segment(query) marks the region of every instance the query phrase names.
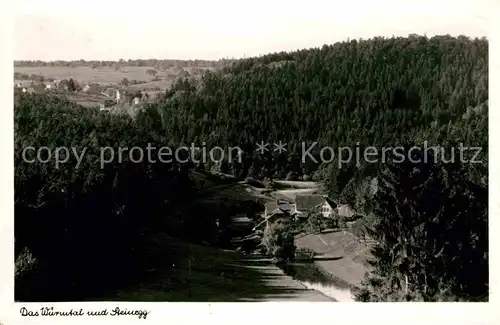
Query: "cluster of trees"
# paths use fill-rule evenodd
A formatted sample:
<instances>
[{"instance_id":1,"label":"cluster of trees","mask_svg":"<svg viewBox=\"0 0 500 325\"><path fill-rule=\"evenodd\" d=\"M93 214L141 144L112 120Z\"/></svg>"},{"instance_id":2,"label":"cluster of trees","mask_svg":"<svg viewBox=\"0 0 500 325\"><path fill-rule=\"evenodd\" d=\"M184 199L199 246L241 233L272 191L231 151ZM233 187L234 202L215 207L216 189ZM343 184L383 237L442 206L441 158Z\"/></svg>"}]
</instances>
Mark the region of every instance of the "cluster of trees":
<instances>
[{"instance_id":1,"label":"cluster of trees","mask_svg":"<svg viewBox=\"0 0 500 325\"><path fill-rule=\"evenodd\" d=\"M149 143L160 145L162 140L154 131L158 120L150 120L147 114L139 114L135 120L126 115L108 115L69 103L53 96L22 95L15 106L15 238L16 256L34 257L37 267L28 272L20 272L16 280L16 300L59 300L78 299L99 294L102 290L111 288L142 277L149 268L161 264L168 265L170 256L151 254L155 246L155 236L160 233L188 233L192 225L173 227L165 221L165 215L176 205L190 199L191 189L187 168L173 164L150 164L146 161L138 163L130 161L130 157L124 156L122 161L115 160L101 168L100 148L108 146L117 149L121 146L145 146ZM26 146L51 148L66 147L70 153L70 160L56 168L53 155L47 164L37 161L30 163L23 156L23 150ZM80 153L86 150L79 166L72 149ZM21 270L24 261L18 259ZM24 254L26 247L30 254Z\"/></svg>"},{"instance_id":2,"label":"cluster of trees","mask_svg":"<svg viewBox=\"0 0 500 325\"><path fill-rule=\"evenodd\" d=\"M434 163L432 159L429 163L418 163L404 162L400 164L391 163L379 174L380 188L374 199L374 212L378 217L368 233L379 242L372 251L374 258L370 261L375 271L366 279L364 288L358 295L358 299L365 301L448 301L460 300L467 301L488 301L488 192L486 186L474 182L465 165L455 162L445 163ZM432 157L432 151L413 151L414 160L422 159L426 153Z\"/></svg>"},{"instance_id":3,"label":"cluster of trees","mask_svg":"<svg viewBox=\"0 0 500 325\"><path fill-rule=\"evenodd\" d=\"M33 74L27 74L18 72L14 72L14 79L17 80L30 80L39 82L50 81L54 81L54 79L45 77L43 75Z\"/></svg>"},{"instance_id":4,"label":"cluster of trees","mask_svg":"<svg viewBox=\"0 0 500 325\"><path fill-rule=\"evenodd\" d=\"M113 269L114 265L134 264L140 239L151 237L145 229L165 229L188 240L211 240L193 224L213 224L212 212L194 207L177 215L168 212L174 203L190 199L192 192L186 170L177 166L133 163L111 164L101 171L94 163L100 146L146 146L147 142L174 147L192 144L226 147L239 146L244 152L242 161L226 161L201 167L232 174L238 178L250 177L268 182L274 178L309 179L325 182L331 197L350 203L370 217L364 227L380 242L373 253L376 271L363 292L361 300L438 299L482 299L487 293L487 176L488 40L446 36L426 37L411 36L407 38L379 38L349 41L307 50L273 54L237 61L221 71L205 73L201 80L179 79L156 104L150 105L134 119L123 116L103 116L51 98L28 98L16 105L16 248L28 247L42 265L58 265L58 280L67 278L59 261L69 258L77 275L83 264L96 265L95 270ZM422 164L377 162L351 161L341 164L338 155L326 162L321 160L320 148L345 146L362 151L370 145L378 148L415 145L423 146L423 141L444 147L448 158L450 149L459 145L484 148L476 160L483 160L480 164L461 163L447 164L440 159ZM57 170L44 165L22 163L19 149L25 146L86 146L90 148L85 165L77 169L67 167ZM271 247L291 239L281 230L267 234ZM261 155L254 150L261 141L271 143L270 150ZM274 152L272 142L286 142L286 152ZM310 152L313 158L303 159L303 144L308 149L316 141ZM169 227L159 227L160 219L170 222ZM465 155L470 161L475 151L467 151ZM277 256L290 253L272 251ZM158 218L166 213L173 218ZM105 272L96 272L103 278Z\"/></svg>"},{"instance_id":5,"label":"cluster of trees","mask_svg":"<svg viewBox=\"0 0 500 325\"><path fill-rule=\"evenodd\" d=\"M488 43L484 40L444 37L394 38L344 42L316 49L270 55L239 61L223 72L205 74L201 81L181 79L167 93L162 103L158 106L164 128L176 142L197 143L205 142L209 145L239 145L247 155L244 165L230 162L231 173L238 176L285 178L291 171L299 180L304 177L316 180L329 179L332 196L338 196L359 169L353 163L340 166L337 151L333 160L322 164L319 154L322 147L359 147L361 152L368 146L396 146L406 139L411 139L426 133L437 134L447 132L449 125L460 120L467 109L487 104L487 67ZM279 154L271 149L264 156L256 152L256 143L263 141L270 143L281 141L287 144L287 151ZM307 149L317 143L310 152L315 158L302 161L303 145ZM269 64L278 61L286 61L280 68L270 68ZM328 153L322 158L331 159Z\"/></svg>"}]
</instances>

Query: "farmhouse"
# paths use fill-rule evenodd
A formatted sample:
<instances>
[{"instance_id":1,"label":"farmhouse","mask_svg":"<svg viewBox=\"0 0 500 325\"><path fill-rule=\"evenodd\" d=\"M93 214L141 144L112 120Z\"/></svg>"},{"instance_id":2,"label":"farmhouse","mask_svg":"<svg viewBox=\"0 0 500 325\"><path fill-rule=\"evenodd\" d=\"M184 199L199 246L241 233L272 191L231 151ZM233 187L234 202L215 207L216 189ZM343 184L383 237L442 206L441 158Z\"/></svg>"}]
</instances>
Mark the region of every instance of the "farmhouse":
<instances>
[{"instance_id":1,"label":"farmhouse","mask_svg":"<svg viewBox=\"0 0 500 325\"><path fill-rule=\"evenodd\" d=\"M267 227L281 219L291 219L295 214L295 209L294 205L282 200L275 201L271 201L265 204L265 210L262 216L263 216L264 220L262 221L253 228L254 231L262 228Z\"/></svg>"},{"instance_id":2,"label":"farmhouse","mask_svg":"<svg viewBox=\"0 0 500 325\"><path fill-rule=\"evenodd\" d=\"M322 195L297 195L295 200L296 202L296 214L297 218L307 218L313 214L317 213L321 213L325 218L331 218L334 211L337 207L337 204L327 197Z\"/></svg>"},{"instance_id":3,"label":"farmhouse","mask_svg":"<svg viewBox=\"0 0 500 325\"><path fill-rule=\"evenodd\" d=\"M91 83L93 84L87 84L83 87L82 91L89 94L94 94L96 95L101 93L102 89L102 88L99 84L95 83Z\"/></svg>"},{"instance_id":4,"label":"farmhouse","mask_svg":"<svg viewBox=\"0 0 500 325\"><path fill-rule=\"evenodd\" d=\"M115 102L112 100L108 99L108 100L101 101L99 104L100 110L101 111L110 111L114 108Z\"/></svg>"},{"instance_id":5,"label":"farmhouse","mask_svg":"<svg viewBox=\"0 0 500 325\"><path fill-rule=\"evenodd\" d=\"M67 92L69 89L69 80L65 79L63 80L58 80L54 81L55 86L58 91L63 92Z\"/></svg>"},{"instance_id":6,"label":"farmhouse","mask_svg":"<svg viewBox=\"0 0 500 325\"><path fill-rule=\"evenodd\" d=\"M326 218L333 218L337 216L339 211L343 214L350 216L354 214L346 207L342 206L342 208L338 209L337 204L327 197L323 195L297 195L294 203L281 199L266 203L262 216L264 220L254 227L254 230L267 226L281 219L293 220L306 219L317 213L321 213L322 216Z\"/></svg>"},{"instance_id":7,"label":"farmhouse","mask_svg":"<svg viewBox=\"0 0 500 325\"><path fill-rule=\"evenodd\" d=\"M107 95L107 96L111 98L115 98L117 90L118 89L111 87L109 87L105 89L103 93Z\"/></svg>"}]
</instances>

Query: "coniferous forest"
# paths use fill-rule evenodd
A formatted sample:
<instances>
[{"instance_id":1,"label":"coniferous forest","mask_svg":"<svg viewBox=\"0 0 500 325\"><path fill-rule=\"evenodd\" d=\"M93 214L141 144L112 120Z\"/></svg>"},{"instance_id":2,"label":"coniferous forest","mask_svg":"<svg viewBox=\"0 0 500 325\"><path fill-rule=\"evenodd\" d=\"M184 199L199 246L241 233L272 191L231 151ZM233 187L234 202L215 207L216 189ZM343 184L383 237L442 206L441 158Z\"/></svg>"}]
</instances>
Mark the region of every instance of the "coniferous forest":
<instances>
[{"instance_id":1,"label":"coniferous forest","mask_svg":"<svg viewBox=\"0 0 500 325\"><path fill-rule=\"evenodd\" d=\"M410 36L346 41L311 49L268 54L260 57L238 60L220 70L205 73L201 79L179 79L162 97L135 116L102 113L46 95L20 95L16 98L14 131L15 153L15 236L16 258L28 255L37 260L35 265L16 276L16 300L43 300L86 299L135 279L139 281L160 264L167 268L185 252L177 247L158 253L161 236L218 246L210 230L221 213L189 203L198 193L188 174L195 167L233 175L237 178L304 180L324 182L329 198L352 205L364 215L363 230L377 241L371 263L374 271L367 277L356 299L365 301L487 301L488 295L488 40L459 36ZM132 162L129 158L99 167L99 147L187 146L191 144L222 147L239 146L243 151L241 161L225 161L216 164ZM326 146L336 148L399 147L417 158L427 157L427 162L385 162L347 161L337 156L322 162L320 149ZM50 164L23 162L22 149L28 146L88 148L81 164L76 168L76 157L57 168ZM255 145L261 142L286 143L286 152L258 154ZM459 146L482 149L464 151L467 162L459 160ZM303 161L303 144L308 148L317 143L310 152L312 158ZM442 148L439 152L424 148L424 143ZM370 195L375 180L377 191Z\"/></svg>"}]
</instances>

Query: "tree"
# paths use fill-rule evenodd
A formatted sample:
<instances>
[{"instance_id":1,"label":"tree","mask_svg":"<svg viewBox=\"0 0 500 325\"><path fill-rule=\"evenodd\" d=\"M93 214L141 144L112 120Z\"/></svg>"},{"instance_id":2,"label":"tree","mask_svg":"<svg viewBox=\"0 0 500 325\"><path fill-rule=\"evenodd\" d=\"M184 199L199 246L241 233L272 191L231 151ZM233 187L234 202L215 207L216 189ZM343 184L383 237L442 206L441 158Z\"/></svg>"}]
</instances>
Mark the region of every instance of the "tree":
<instances>
[{"instance_id":1,"label":"tree","mask_svg":"<svg viewBox=\"0 0 500 325\"><path fill-rule=\"evenodd\" d=\"M71 78L70 77L68 84L68 90L72 92L73 92L77 91L78 87L77 83Z\"/></svg>"},{"instance_id":2,"label":"tree","mask_svg":"<svg viewBox=\"0 0 500 325\"><path fill-rule=\"evenodd\" d=\"M314 232L319 232L319 233L326 228L326 226L324 218L321 213L313 213L308 219L308 225L309 231Z\"/></svg>"},{"instance_id":3,"label":"tree","mask_svg":"<svg viewBox=\"0 0 500 325\"><path fill-rule=\"evenodd\" d=\"M129 84L129 80L127 78L123 78L120 83L124 86L128 86Z\"/></svg>"},{"instance_id":4,"label":"tree","mask_svg":"<svg viewBox=\"0 0 500 325\"><path fill-rule=\"evenodd\" d=\"M373 250L375 272L365 281L365 288L358 298L367 301L421 300L428 301L451 300L483 300L488 294L488 272L487 189L470 181L465 166L458 163L444 164L429 158L430 162L414 164L408 161L401 163L390 163L380 176L381 185L375 199L375 212L377 220L373 228L368 232L379 242ZM423 158L423 152L413 152L413 159Z\"/></svg>"},{"instance_id":5,"label":"tree","mask_svg":"<svg viewBox=\"0 0 500 325\"><path fill-rule=\"evenodd\" d=\"M281 262L293 259L295 256L295 251L294 236L290 226L290 222L279 219L278 221L272 223L265 228L262 239L262 245L266 250L267 254L278 259Z\"/></svg>"}]
</instances>

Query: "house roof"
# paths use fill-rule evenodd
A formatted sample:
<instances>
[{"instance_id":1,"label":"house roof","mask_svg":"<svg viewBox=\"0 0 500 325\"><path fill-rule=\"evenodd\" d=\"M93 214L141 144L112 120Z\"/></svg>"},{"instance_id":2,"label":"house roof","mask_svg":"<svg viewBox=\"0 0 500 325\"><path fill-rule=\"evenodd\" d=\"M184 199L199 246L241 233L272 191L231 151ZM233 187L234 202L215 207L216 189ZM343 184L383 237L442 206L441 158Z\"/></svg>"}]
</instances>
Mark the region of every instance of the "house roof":
<instances>
[{"instance_id":1,"label":"house roof","mask_svg":"<svg viewBox=\"0 0 500 325\"><path fill-rule=\"evenodd\" d=\"M326 202L329 204L332 209L333 209L337 208L338 204L329 198L327 197L325 197Z\"/></svg>"},{"instance_id":2,"label":"house roof","mask_svg":"<svg viewBox=\"0 0 500 325\"><path fill-rule=\"evenodd\" d=\"M346 204L339 206L336 210L336 211L340 217L348 218L352 218L356 214L354 209L353 208L353 207L348 204Z\"/></svg>"},{"instance_id":3,"label":"house roof","mask_svg":"<svg viewBox=\"0 0 500 325\"><path fill-rule=\"evenodd\" d=\"M265 225L269 221L273 222L273 219L279 219L284 217L285 216L290 215L278 208L271 212L264 220L263 220L255 226L254 225L253 230L255 230Z\"/></svg>"},{"instance_id":4,"label":"house roof","mask_svg":"<svg viewBox=\"0 0 500 325\"><path fill-rule=\"evenodd\" d=\"M294 205L287 201L283 200L278 200L274 201L266 202L265 207L265 214L268 215L274 213L287 212L292 213L296 210L295 209Z\"/></svg>"},{"instance_id":5,"label":"house roof","mask_svg":"<svg viewBox=\"0 0 500 325\"><path fill-rule=\"evenodd\" d=\"M296 198L296 209L300 211L309 211L313 209L319 205L324 203L326 198L322 195L297 195Z\"/></svg>"},{"instance_id":6,"label":"house roof","mask_svg":"<svg viewBox=\"0 0 500 325\"><path fill-rule=\"evenodd\" d=\"M265 204L265 210L266 214L274 210L278 207L278 205L277 201L273 201L275 200L271 201L270 201Z\"/></svg>"}]
</instances>

